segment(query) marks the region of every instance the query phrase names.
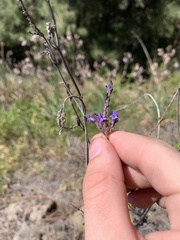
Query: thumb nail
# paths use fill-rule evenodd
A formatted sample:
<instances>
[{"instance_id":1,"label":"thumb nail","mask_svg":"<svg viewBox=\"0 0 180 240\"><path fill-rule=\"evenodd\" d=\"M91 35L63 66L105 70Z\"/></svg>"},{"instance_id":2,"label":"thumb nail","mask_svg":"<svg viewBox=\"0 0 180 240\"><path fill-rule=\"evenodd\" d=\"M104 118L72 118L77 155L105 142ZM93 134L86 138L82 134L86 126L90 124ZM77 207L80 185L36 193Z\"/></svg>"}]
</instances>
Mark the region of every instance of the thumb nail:
<instances>
[{"instance_id":1,"label":"thumb nail","mask_svg":"<svg viewBox=\"0 0 180 240\"><path fill-rule=\"evenodd\" d=\"M103 147L103 143L101 139L99 138L95 138L90 145L90 149L89 154L90 160L94 159L96 157L101 153Z\"/></svg>"}]
</instances>

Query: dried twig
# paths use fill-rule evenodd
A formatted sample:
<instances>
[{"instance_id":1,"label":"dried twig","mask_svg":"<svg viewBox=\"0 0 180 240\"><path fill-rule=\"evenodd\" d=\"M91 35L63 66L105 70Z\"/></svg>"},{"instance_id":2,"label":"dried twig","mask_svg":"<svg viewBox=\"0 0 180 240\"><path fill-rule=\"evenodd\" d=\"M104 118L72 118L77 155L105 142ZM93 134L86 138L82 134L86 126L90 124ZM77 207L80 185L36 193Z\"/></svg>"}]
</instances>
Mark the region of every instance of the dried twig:
<instances>
[{"instance_id":1,"label":"dried twig","mask_svg":"<svg viewBox=\"0 0 180 240\"><path fill-rule=\"evenodd\" d=\"M85 105L83 101L83 98L76 82L64 57L60 48L59 38L58 35L56 25L56 20L54 14L54 12L50 3L50 0L46 0L47 3L52 17L53 22L53 26L49 23L46 24L46 27L48 35L47 38L36 25L28 11L25 6L23 1L19 0L19 2L22 8L23 13L26 17L29 24L33 30L33 35L37 35L43 38L44 42L45 51L48 55L52 63L57 70L58 73L62 80L68 96L65 102L69 99L74 112L77 117L77 126L81 127L81 129L83 129L85 136L85 154L86 162L88 165L89 159L88 149L89 147L88 133L87 126L86 109ZM69 76L71 80L71 84L68 83L64 77L61 71L60 67L58 63L59 62L55 54L56 51L59 55L59 57L62 61L63 62ZM58 113L58 121L60 128L60 133L63 128L68 128L64 126L66 125L65 124L64 105L62 105ZM74 86L76 93L74 94L71 90L70 85ZM83 120L81 120L81 118L78 111L77 112L76 105L79 110Z\"/></svg>"}]
</instances>

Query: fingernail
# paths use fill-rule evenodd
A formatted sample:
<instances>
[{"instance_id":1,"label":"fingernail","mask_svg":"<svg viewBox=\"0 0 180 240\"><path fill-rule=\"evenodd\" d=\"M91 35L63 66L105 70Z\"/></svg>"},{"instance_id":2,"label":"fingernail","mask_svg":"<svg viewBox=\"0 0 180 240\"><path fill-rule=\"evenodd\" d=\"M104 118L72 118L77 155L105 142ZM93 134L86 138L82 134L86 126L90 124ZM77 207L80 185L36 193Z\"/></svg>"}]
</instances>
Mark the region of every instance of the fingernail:
<instances>
[{"instance_id":1,"label":"fingernail","mask_svg":"<svg viewBox=\"0 0 180 240\"><path fill-rule=\"evenodd\" d=\"M155 202L160 201L158 200L162 197L161 196L158 192L156 196L156 193L155 196L152 196L152 201Z\"/></svg>"},{"instance_id":2,"label":"fingernail","mask_svg":"<svg viewBox=\"0 0 180 240\"><path fill-rule=\"evenodd\" d=\"M89 154L90 160L94 159L96 157L101 153L103 146L102 140L99 138L95 138L90 145L90 149Z\"/></svg>"}]
</instances>

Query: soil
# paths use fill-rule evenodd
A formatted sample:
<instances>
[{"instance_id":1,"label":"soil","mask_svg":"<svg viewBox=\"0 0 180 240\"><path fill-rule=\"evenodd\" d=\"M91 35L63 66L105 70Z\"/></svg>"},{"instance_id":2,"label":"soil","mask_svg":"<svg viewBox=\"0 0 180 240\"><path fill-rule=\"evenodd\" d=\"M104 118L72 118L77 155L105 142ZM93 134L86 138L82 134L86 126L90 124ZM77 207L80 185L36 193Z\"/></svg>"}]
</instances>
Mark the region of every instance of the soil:
<instances>
[{"instance_id":1,"label":"soil","mask_svg":"<svg viewBox=\"0 0 180 240\"><path fill-rule=\"evenodd\" d=\"M8 189L5 195L1 196L0 201L0 240L79 240L84 239L83 205L82 198L81 189L83 178L85 171L84 155L83 144L76 138L70 138L67 144L67 150L63 156L59 156L59 159L47 158L39 163L27 162L25 166L15 171L12 178L8 184ZM135 208L130 214L134 224L143 235L149 232L168 229L169 228L169 224L166 210L161 208L157 205L153 205L146 215L142 218L144 210Z\"/></svg>"}]
</instances>

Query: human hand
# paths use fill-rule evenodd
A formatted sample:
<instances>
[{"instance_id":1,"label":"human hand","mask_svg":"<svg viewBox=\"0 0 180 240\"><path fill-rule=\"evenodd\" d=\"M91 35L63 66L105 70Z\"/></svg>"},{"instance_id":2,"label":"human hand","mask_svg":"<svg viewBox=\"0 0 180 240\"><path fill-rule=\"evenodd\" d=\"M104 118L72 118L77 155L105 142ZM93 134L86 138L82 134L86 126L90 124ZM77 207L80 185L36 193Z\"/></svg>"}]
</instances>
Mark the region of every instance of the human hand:
<instances>
[{"instance_id":1,"label":"human hand","mask_svg":"<svg viewBox=\"0 0 180 240\"><path fill-rule=\"evenodd\" d=\"M164 142L154 139L130 133L116 131L109 136L109 141L101 134L94 137L90 147L90 160L84 180L83 189L85 221L85 232L86 240L117 240L121 239L126 240L180 240L180 153ZM159 205L167 209L170 223L170 230L161 232L156 232L150 233L143 237L139 233L132 224L129 217L128 207L128 200L134 205L140 207L147 207L158 201ZM132 191L128 196L129 200L127 198L127 191ZM136 192L132 190L139 188Z\"/></svg>"}]
</instances>

